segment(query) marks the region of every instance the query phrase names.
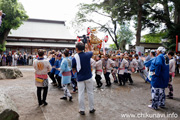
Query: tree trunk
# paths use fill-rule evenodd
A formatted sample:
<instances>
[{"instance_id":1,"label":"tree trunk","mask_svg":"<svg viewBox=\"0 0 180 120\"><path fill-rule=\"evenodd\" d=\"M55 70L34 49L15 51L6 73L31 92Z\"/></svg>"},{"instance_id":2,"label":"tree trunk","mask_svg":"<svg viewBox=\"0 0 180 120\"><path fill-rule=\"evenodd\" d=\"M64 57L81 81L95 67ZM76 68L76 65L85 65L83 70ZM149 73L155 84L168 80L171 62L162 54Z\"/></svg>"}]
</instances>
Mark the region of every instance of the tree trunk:
<instances>
[{"instance_id":1,"label":"tree trunk","mask_svg":"<svg viewBox=\"0 0 180 120\"><path fill-rule=\"evenodd\" d=\"M168 29L171 29L172 27L172 23L171 23L169 11L168 0L164 0L163 2L164 12L165 22Z\"/></svg>"},{"instance_id":2,"label":"tree trunk","mask_svg":"<svg viewBox=\"0 0 180 120\"><path fill-rule=\"evenodd\" d=\"M176 24L180 24L180 3L176 1L174 1L175 7L174 20L175 25ZM179 3L179 4L178 5L178 3Z\"/></svg>"},{"instance_id":3,"label":"tree trunk","mask_svg":"<svg viewBox=\"0 0 180 120\"><path fill-rule=\"evenodd\" d=\"M117 38L114 42L117 48L118 50L119 48L119 44L118 46Z\"/></svg>"},{"instance_id":4,"label":"tree trunk","mask_svg":"<svg viewBox=\"0 0 180 120\"><path fill-rule=\"evenodd\" d=\"M0 44L4 44L4 42L5 42L10 31L10 29L6 29L1 33L0 34Z\"/></svg>"},{"instance_id":5,"label":"tree trunk","mask_svg":"<svg viewBox=\"0 0 180 120\"><path fill-rule=\"evenodd\" d=\"M142 22L142 8L143 10L141 0L138 0L138 9L139 7L138 12L138 22L136 36L136 46L139 46L140 44L141 36L142 24L141 20Z\"/></svg>"}]
</instances>

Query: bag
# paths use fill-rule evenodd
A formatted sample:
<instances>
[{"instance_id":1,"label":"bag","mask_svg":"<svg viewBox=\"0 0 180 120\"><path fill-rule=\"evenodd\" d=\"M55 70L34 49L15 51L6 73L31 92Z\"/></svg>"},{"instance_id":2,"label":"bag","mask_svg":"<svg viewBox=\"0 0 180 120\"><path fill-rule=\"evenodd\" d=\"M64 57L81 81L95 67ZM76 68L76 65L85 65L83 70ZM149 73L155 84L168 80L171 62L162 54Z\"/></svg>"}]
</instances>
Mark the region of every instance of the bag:
<instances>
[{"instance_id":1,"label":"bag","mask_svg":"<svg viewBox=\"0 0 180 120\"><path fill-rule=\"evenodd\" d=\"M48 87L48 79L44 79L43 83L43 87Z\"/></svg>"},{"instance_id":2,"label":"bag","mask_svg":"<svg viewBox=\"0 0 180 120\"><path fill-rule=\"evenodd\" d=\"M48 79L35 78L37 79L34 79L38 82L43 83L43 87L47 87L48 85Z\"/></svg>"},{"instance_id":3,"label":"bag","mask_svg":"<svg viewBox=\"0 0 180 120\"><path fill-rule=\"evenodd\" d=\"M35 78L36 81L42 83L44 80L40 78Z\"/></svg>"}]
</instances>

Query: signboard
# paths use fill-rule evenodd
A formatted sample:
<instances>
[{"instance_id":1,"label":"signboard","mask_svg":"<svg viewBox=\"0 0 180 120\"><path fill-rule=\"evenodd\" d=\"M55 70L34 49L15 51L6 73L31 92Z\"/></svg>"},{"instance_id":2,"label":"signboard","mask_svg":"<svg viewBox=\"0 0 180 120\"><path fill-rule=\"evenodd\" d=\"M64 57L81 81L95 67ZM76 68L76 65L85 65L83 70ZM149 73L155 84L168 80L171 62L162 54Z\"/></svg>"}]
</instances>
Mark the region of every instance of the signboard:
<instances>
[{"instance_id":1,"label":"signboard","mask_svg":"<svg viewBox=\"0 0 180 120\"><path fill-rule=\"evenodd\" d=\"M144 54L144 47L142 46L136 46L136 54L138 54L138 52L142 52L140 53Z\"/></svg>"}]
</instances>

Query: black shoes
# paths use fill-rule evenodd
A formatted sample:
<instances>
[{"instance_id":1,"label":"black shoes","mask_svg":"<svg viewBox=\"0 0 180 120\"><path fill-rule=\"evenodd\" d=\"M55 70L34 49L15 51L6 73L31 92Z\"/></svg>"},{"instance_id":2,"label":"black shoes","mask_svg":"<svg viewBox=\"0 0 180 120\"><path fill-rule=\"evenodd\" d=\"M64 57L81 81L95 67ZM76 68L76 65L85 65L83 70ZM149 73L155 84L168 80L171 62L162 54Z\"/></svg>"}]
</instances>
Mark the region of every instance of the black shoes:
<instances>
[{"instance_id":1,"label":"black shoes","mask_svg":"<svg viewBox=\"0 0 180 120\"><path fill-rule=\"evenodd\" d=\"M82 115L85 115L85 112L84 111L80 111L78 112Z\"/></svg>"},{"instance_id":2,"label":"black shoes","mask_svg":"<svg viewBox=\"0 0 180 120\"><path fill-rule=\"evenodd\" d=\"M44 106L45 106L49 104L47 102L43 102Z\"/></svg>"},{"instance_id":3,"label":"black shoes","mask_svg":"<svg viewBox=\"0 0 180 120\"><path fill-rule=\"evenodd\" d=\"M69 97L69 101L71 101L71 103L73 98L71 97L73 96Z\"/></svg>"},{"instance_id":4,"label":"black shoes","mask_svg":"<svg viewBox=\"0 0 180 120\"><path fill-rule=\"evenodd\" d=\"M40 104L39 102L39 106L43 105L44 103L44 107L45 106L49 104L45 101L46 102L42 101L41 102Z\"/></svg>"},{"instance_id":5,"label":"black shoes","mask_svg":"<svg viewBox=\"0 0 180 120\"><path fill-rule=\"evenodd\" d=\"M109 87L112 86L110 85L112 84L108 84L104 86Z\"/></svg>"},{"instance_id":6,"label":"black shoes","mask_svg":"<svg viewBox=\"0 0 180 120\"><path fill-rule=\"evenodd\" d=\"M166 97L169 99L173 99L173 96L167 95Z\"/></svg>"},{"instance_id":7,"label":"black shoes","mask_svg":"<svg viewBox=\"0 0 180 120\"><path fill-rule=\"evenodd\" d=\"M101 82L101 84L97 86L97 88L101 88L103 84Z\"/></svg>"},{"instance_id":8,"label":"black shoes","mask_svg":"<svg viewBox=\"0 0 180 120\"><path fill-rule=\"evenodd\" d=\"M117 79L116 81L115 79L114 83L118 83Z\"/></svg>"},{"instance_id":9,"label":"black shoes","mask_svg":"<svg viewBox=\"0 0 180 120\"><path fill-rule=\"evenodd\" d=\"M59 99L63 100L67 100L67 97L62 97Z\"/></svg>"},{"instance_id":10,"label":"black shoes","mask_svg":"<svg viewBox=\"0 0 180 120\"><path fill-rule=\"evenodd\" d=\"M39 107L40 106L44 103L40 102L42 103L39 103Z\"/></svg>"},{"instance_id":11,"label":"black shoes","mask_svg":"<svg viewBox=\"0 0 180 120\"><path fill-rule=\"evenodd\" d=\"M97 110L94 109L92 110L90 110L89 113L93 113Z\"/></svg>"},{"instance_id":12,"label":"black shoes","mask_svg":"<svg viewBox=\"0 0 180 120\"><path fill-rule=\"evenodd\" d=\"M62 97L59 99L63 100L67 100L67 97ZM72 101L73 98L71 97L73 96L69 97L69 101Z\"/></svg>"},{"instance_id":13,"label":"black shoes","mask_svg":"<svg viewBox=\"0 0 180 120\"><path fill-rule=\"evenodd\" d=\"M90 110L89 113L93 113L91 114L95 113L96 110L94 109L92 110ZM78 112L82 115L85 115L85 112L84 111L80 111Z\"/></svg>"}]
</instances>

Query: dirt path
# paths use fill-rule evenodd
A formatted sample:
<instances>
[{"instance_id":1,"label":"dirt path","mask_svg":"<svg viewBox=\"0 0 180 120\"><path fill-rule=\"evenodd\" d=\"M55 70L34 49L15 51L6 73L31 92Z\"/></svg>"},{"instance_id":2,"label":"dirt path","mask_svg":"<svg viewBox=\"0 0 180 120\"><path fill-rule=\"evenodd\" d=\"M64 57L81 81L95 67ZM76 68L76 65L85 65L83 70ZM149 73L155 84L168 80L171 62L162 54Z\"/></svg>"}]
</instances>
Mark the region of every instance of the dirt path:
<instances>
[{"instance_id":1,"label":"dirt path","mask_svg":"<svg viewBox=\"0 0 180 120\"><path fill-rule=\"evenodd\" d=\"M174 81L174 99L172 100L167 99L166 104L166 109L160 109L156 111L148 108L147 105L149 105L151 97L150 92L150 85L144 83L144 81L140 78L138 74L133 74L134 85L119 86L114 83L110 89L105 87L101 89L95 89L96 84L94 84L94 93L96 113L93 115L89 114L88 109L88 103L87 94L85 98L86 100L86 116L80 116L78 112L78 105L77 94L73 94L73 102L63 101L59 99L63 94L63 92L57 88L50 85L48 94L47 101L50 105L43 107L38 107L36 95L36 88L34 84L34 72L32 67L19 67L23 72L24 77L14 80L0 80L0 88L9 94L14 101L18 109L20 116L20 120L111 120L121 120L128 119L139 120L143 120L146 118L139 118L135 115L135 118L123 118L122 114L129 114L143 116L142 113L146 117L147 114L151 115L154 114L166 114L173 113L180 115L180 88L179 90L180 84L180 76L176 77ZM169 118L160 118L160 120L172 120ZM179 120L180 116L176 119ZM69 87L71 90L73 88ZM147 119L149 119L150 115ZM101 81L105 82L104 80ZM166 92L167 94L167 89Z\"/></svg>"}]
</instances>

